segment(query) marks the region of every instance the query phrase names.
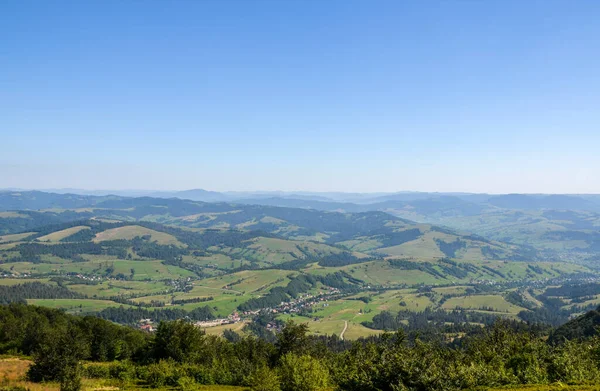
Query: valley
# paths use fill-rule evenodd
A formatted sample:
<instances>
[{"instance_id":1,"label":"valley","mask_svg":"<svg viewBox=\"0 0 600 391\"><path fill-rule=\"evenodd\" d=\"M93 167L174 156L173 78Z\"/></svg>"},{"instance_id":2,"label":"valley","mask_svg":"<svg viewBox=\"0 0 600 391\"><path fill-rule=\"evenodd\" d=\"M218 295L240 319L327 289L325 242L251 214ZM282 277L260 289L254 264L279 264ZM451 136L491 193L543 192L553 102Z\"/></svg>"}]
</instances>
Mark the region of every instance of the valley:
<instances>
[{"instance_id":1,"label":"valley","mask_svg":"<svg viewBox=\"0 0 600 391\"><path fill-rule=\"evenodd\" d=\"M28 193L17 193L23 200L16 202L14 192L6 206L45 206L37 210L25 209L0 213L0 283L5 287L26 287L4 302L19 301L60 309L75 314L93 314L118 323L141 327L140 320L149 318L154 325L162 319L186 317L198 322L236 317L230 326L218 326L219 334L229 327L243 333L257 332L247 325L263 315L275 330L288 319L307 324L314 335L344 334L345 339L364 337L399 327L413 327L410 323L449 324L459 317L467 324L490 324L498 318L526 321L533 319L558 324L599 305L600 291L586 297L561 296L547 301L545 290L557 286L597 282L600 274L592 262L565 261L548 250L549 244L489 234L486 230L477 230L477 235L429 223L419 223L381 211L339 212L266 205L215 203L176 199L45 195L41 192L28 202ZM545 212L534 212L555 218L569 215ZM557 241L554 250L574 250L566 245L559 248ZM548 311L554 311L557 319L549 319ZM43 286L30 289L36 282Z\"/></svg>"}]
</instances>

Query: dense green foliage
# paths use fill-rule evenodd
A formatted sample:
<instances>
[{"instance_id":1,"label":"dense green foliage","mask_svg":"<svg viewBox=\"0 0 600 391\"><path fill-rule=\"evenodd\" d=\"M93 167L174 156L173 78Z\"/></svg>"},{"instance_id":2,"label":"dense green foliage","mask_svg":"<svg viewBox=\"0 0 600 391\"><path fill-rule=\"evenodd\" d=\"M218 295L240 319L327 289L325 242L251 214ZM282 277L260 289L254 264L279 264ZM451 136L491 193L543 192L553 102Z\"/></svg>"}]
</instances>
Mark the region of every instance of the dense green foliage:
<instances>
[{"instance_id":1,"label":"dense green foliage","mask_svg":"<svg viewBox=\"0 0 600 391\"><path fill-rule=\"evenodd\" d=\"M559 343L565 340L582 339L588 338L595 335L597 333L600 326L600 313L597 309L588 312L582 316L572 320L558 328L551 336L550 340L555 343Z\"/></svg>"},{"instance_id":2,"label":"dense green foliage","mask_svg":"<svg viewBox=\"0 0 600 391\"><path fill-rule=\"evenodd\" d=\"M152 319L157 322L181 319L187 319L197 321L211 320L215 318L212 310L209 306L198 307L190 311L178 308L154 309L151 310L143 308L127 308L119 307L107 308L97 313L98 317L117 323L128 325L134 325L138 323L140 319Z\"/></svg>"},{"instance_id":3,"label":"dense green foliage","mask_svg":"<svg viewBox=\"0 0 600 391\"><path fill-rule=\"evenodd\" d=\"M460 263L447 259L442 259L439 263L435 264L430 262L416 262L399 259L392 259L388 261L391 266L398 269L407 270L416 270L428 273L439 278L445 278L450 276L461 279L467 277L469 273L477 270L476 266L466 263Z\"/></svg>"},{"instance_id":4,"label":"dense green foliage","mask_svg":"<svg viewBox=\"0 0 600 391\"><path fill-rule=\"evenodd\" d=\"M373 258L360 258L355 256L348 252L339 252L341 253L327 255L319 258L318 263L320 266L329 267L336 267L349 265L359 263L367 262L373 260Z\"/></svg>"},{"instance_id":5,"label":"dense green foliage","mask_svg":"<svg viewBox=\"0 0 600 391\"><path fill-rule=\"evenodd\" d=\"M0 353L21 353L34 355L34 363L29 372L30 379L37 381L51 380L60 382L62 390L78 390L81 376L116 379L123 382L140 382L152 387L192 387L196 384L218 384L245 385L259 391L288 390L316 391L328 388L353 391L440 390L456 390L519 384L576 383L600 381L600 339L596 336L573 340L563 339L559 345L544 341L544 330L516 323L497 322L490 326L471 331L449 344L439 340L418 338L408 339L403 331L358 341L351 345L338 339L312 337L307 334L307 327L289 322L278 335L274 344L252 337L238 337L233 340L205 335L203 331L182 320L161 323L155 334L148 334L95 318L70 316L59 311L15 304L0 307ZM114 361L108 366L91 363L81 366L82 360L95 362Z\"/></svg>"},{"instance_id":6,"label":"dense green foliage","mask_svg":"<svg viewBox=\"0 0 600 391\"><path fill-rule=\"evenodd\" d=\"M384 311L374 316L372 321L363 323L366 327L381 330L393 331L399 329L403 329L407 331L417 331L422 333L428 331L436 331L443 330L447 332L462 332L472 330L474 326L471 324L477 324L492 325L498 320L498 316L482 313L475 312L457 311L433 310L427 307L423 312L401 311L394 315L388 311Z\"/></svg>"},{"instance_id":7,"label":"dense green foliage","mask_svg":"<svg viewBox=\"0 0 600 391\"><path fill-rule=\"evenodd\" d=\"M466 242L461 240L457 238L454 242L447 242L437 239L436 242L440 250L444 253L446 257L452 258L456 256L456 252L466 247Z\"/></svg>"},{"instance_id":8,"label":"dense green foliage","mask_svg":"<svg viewBox=\"0 0 600 391\"><path fill-rule=\"evenodd\" d=\"M74 299L83 298L83 296L62 286L56 286L47 284L43 284L39 282L32 282L10 286L0 286L0 304L18 303L16 302L26 303L26 299Z\"/></svg>"}]
</instances>

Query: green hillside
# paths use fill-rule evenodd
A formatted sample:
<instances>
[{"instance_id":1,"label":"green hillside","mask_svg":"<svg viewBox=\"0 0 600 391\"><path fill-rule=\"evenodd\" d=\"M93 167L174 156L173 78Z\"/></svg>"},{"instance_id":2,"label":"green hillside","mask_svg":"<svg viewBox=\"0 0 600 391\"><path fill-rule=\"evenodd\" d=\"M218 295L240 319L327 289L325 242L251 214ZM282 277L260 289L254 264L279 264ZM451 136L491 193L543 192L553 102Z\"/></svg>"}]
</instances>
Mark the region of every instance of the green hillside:
<instances>
[{"instance_id":1,"label":"green hillside","mask_svg":"<svg viewBox=\"0 0 600 391\"><path fill-rule=\"evenodd\" d=\"M292 318L307 322L311 333L318 335L344 332L347 339L381 333L385 325L411 325L406 313L425 314L432 322L473 324L490 323L499 317L517 320L538 321L558 325L600 303L600 290L576 296L572 289L559 294L551 289L572 283L596 281L598 274L590 263L561 262L529 246L491 239L426 223L417 223L380 211L340 212L261 205L198 202L175 199L113 197L93 200L93 205L84 205L75 197L75 208L57 208L0 212L0 274L6 302L22 301L82 314L92 313L119 323L134 324L141 318L161 319L223 317L239 312L250 329L260 333L259 311L269 311L277 322ZM548 218L565 217L537 211Z\"/></svg>"},{"instance_id":2,"label":"green hillside","mask_svg":"<svg viewBox=\"0 0 600 391\"><path fill-rule=\"evenodd\" d=\"M66 223L65 232L74 234L74 239L69 239L68 235L54 234L58 241L75 240L84 238L70 222L92 218L100 221L149 222L195 230L209 229L246 231L262 231L282 239L306 242L319 242L374 256L418 257L423 259L450 258L465 260L489 259L531 260L535 259L535 251L531 248L494 241L428 224L419 224L379 211L352 213L329 212L307 209L254 205L219 203L208 203L177 199L139 198L115 198L108 199L93 199L93 205L87 208L51 209L35 212L4 212L5 216L0 216L0 229L7 234L36 230ZM281 262L298 258L299 248L286 249L272 242L268 247L274 249L264 252L261 242L252 247L244 249L243 254L260 261ZM137 236L145 236L143 230L152 229L151 225L138 228L117 228L106 233L94 232L97 240L131 239ZM161 234L146 232L161 243L181 245ZM241 251L222 249L230 255L239 256ZM308 249L309 256L317 255L320 251ZM49 240L43 235L39 235L44 240ZM72 202L78 206L80 202Z\"/></svg>"}]
</instances>

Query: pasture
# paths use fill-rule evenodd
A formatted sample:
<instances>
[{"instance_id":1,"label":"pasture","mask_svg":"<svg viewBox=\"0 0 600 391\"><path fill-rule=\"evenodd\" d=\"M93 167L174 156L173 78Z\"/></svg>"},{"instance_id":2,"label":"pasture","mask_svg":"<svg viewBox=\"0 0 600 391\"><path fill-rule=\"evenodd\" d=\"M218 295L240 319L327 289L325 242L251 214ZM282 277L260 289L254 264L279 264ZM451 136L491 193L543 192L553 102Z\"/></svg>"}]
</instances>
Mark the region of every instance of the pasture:
<instances>
[{"instance_id":1,"label":"pasture","mask_svg":"<svg viewBox=\"0 0 600 391\"><path fill-rule=\"evenodd\" d=\"M142 294L149 295L159 293L164 293L171 290L172 288L162 282L146 281L115 281L111 280L92 285L84 284L72 284L68 285L68 289L92 298L105 298L113 296L126 295L138 295Z\"/></svg>"},{"instance_id":2,"label":"pasture","mask_svg":"<svg viewBox=\"0 0 600 391\"><path fill-rule=\"evenodd\" d=\"M452 310L458 308L473 310L481 310L491 308L493 311L506 313L515 314L526 309L507 302L502 295L473 295L469 296L451 297L440 307L447 310Z\"/></svg>"},{"instance_id":3,"label":"pasture","mask_svg":"<svg viewBox=\"0 0 600 391\"><path fill-rule=\"evenodd\" d=\"M216 277L201 280L194 283L195 287L196 286L229 290L233 292L242 293L258 293L265 292L271 288L277 286L285 286L289 281L288 276L296 276L298 272L282 270L247 270Z\"/></svg>"},{"instance_id":4,"label":"pasture","mask_svg":"<svg viewBox=\"0 0 600 391\"><path fill-rule=\"evenodd\" d=\"M14 234L4 235L0 235L0 244L4 243L13 242L24 240L29 237L35 234L35 232L27 232L25 233Z\"/></svg>"},{"instance_id":5,"label":"pasture","mask_svg":"<svg viewBox=\"0 0 600 391\"><path fill-rule=\"evenodd\" d=\"M88 230L91 228L87 226L75 226L77 227L72 227L64 230L56 231L38 238L36 240L40 242L50 242L52 243L59 242L64 239L79 232L83 230Z\"/></svg>"},{"instance_id":6,"label":"pasture","mask_svg":"<svg viewBox=\"0 0 600 391\"><path fill-rule=\"evenodd\" d=\"M114 260L103 260L83 262L67 262L59 264L49 263L18 262L2 264L3 268L22 274L55 274L78 273L86 275L105 276L116 276L120 274L127 276L131 276L135 280L156 280L175 279L195 276L194 272L171 265L166 265L159 261L144 260L146 261L112 259Z\"/></svg>"},{"instance_id":7,"label":"pasture","mask_svg":"<svg viewBox=\"0 0 600 391\"><path fill-rule=\"evenodd\" d=\"M123 239L121 240L130 240L136 237L150 236L150 241L163 245L174 245L180 247L185 247L185 245L172 235L162 232L157 231L140 226L134 225L126 226L105 230L97 234L93 241L98 242Z\"/></svg>"},{"instance_id":8,"label":"pasture","mask_svg":"<svg viewBox=\"0 0 600 391\"><path fill-rule=\"evenodd\" d=\"M110 307L117 307L121 306L128 308L132 306L117 303L107 300L79 299L27 299L28 304L52 308L65 309L68 313L81 314L91 312L97 312Z\"/></svg>"}]
</instances>

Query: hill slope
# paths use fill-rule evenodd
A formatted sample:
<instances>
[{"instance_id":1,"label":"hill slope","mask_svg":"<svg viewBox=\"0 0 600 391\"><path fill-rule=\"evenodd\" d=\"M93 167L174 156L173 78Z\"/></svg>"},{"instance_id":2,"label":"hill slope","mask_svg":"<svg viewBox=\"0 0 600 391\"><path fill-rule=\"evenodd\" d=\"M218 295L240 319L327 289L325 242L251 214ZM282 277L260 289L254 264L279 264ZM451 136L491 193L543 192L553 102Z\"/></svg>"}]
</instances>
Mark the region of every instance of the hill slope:
<instances>
[{"instance_id":1,"label":"hill slope","mask_svg":"<svg viewBox=\"0 0 600 391\"><path fill-rule=\"evenodd\" d=\"M62 205L71 201L79 207L70 209L17 212L11 212L5 217L0 216L0 233L6 234L30 231L49 224L93 218L108 219L133 222L144 221L196 229L229 229L245 231L263 231L290 240L313 241L342 246L354 251L367 252L377 256L420 257L428 259L445 257L460 259L512 259L517 260L532 259L536 256L531 249L490 240L426 224L420 224L379 211L371 211L352 213L272 206L223 203L209 203L177 199L169 199L145 197L135 198L109 197L83 197L67 195L59 202L54 199L61 195L52 195L51 199ZM31 199L36 195L29 194L24 198Z\"/></svg>"}]
</instances>

